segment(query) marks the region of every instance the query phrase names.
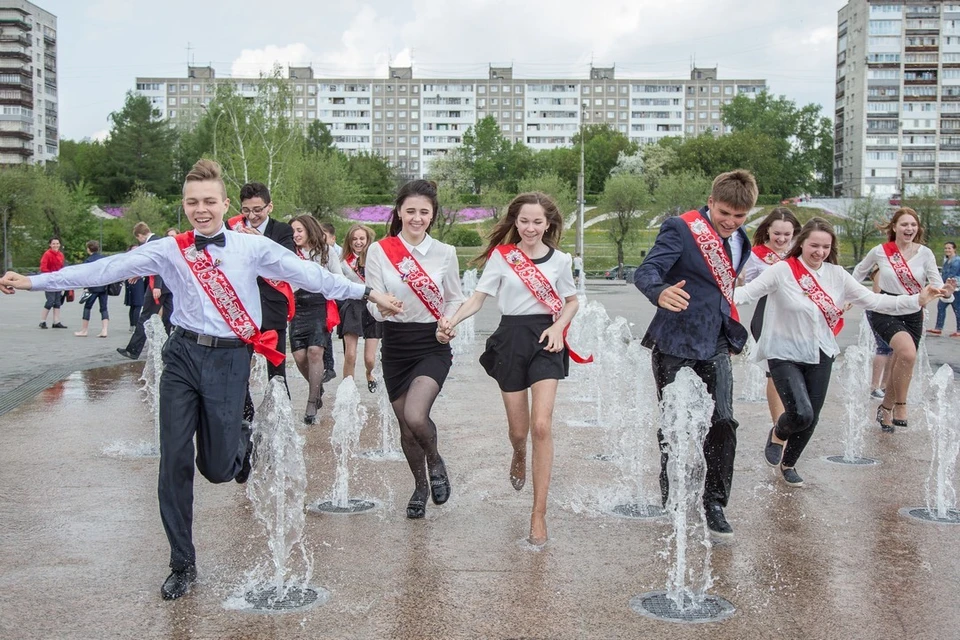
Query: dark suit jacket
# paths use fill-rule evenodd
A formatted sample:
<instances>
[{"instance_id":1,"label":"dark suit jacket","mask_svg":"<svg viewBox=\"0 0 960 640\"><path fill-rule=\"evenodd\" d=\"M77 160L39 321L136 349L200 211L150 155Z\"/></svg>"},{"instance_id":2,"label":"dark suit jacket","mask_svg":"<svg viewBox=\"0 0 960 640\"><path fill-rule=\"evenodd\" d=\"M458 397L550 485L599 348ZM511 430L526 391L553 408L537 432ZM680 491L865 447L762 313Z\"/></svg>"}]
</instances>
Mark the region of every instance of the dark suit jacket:
<instances>
[{"instance_id":1,"label":"dark suit jacket","mask_svg":"<svg viewBox=\"0 0 960 640\"><path fill-rule=\"evenodd\" d=\"M287 321L287 301L283 294L276 290L262 278L258 276L257 281L261 296L262 324L262 329L285 329ZM283 246L292 252L295 250L292 227L287 223L269 218L265 229L264 236Z\"/></svg>"},{"instance_id":2,"label":"dark suit jacket","mask_svg":"<svg viewBox=\"0 0 960 640\"><path fill-rule=\"evenodd\" d=\"M716 354L718 339L722 330L733 353L740 353L747 339L747 330L730 316L730 306L722 294L686 223L678 217L670 217L663 223L654 245L635 274L635 285L658 309L645 334L642 344L650 348L656 346L664 353L682 358L707 360ZM666 288L682 280L687 280L684 289L691 295L688 308L680 313L658 307L659 294ZM743 239L740 263L735 267L738 275L750 256L750 242L741 227L736 233ZM700 212L706 219L704 207Z\"/></svg>"}]
</instances>

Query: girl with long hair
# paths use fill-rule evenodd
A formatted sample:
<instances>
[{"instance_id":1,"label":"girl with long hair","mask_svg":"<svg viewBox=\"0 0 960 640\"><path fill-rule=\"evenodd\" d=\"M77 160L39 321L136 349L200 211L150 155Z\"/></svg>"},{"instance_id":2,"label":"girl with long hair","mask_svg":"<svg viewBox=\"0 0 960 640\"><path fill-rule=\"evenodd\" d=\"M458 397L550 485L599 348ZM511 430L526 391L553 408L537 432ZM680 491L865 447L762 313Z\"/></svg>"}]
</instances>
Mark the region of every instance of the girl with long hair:
<instances>
[{"instance_id":1,"label":"girl with long hair","mask_svg":"<svg viewBox=\"0 0 960 640\"><path fill-rule=\"evenodd\" d=\"M407 505L406 514L409 519L424 518L428 492L434 503L440 505L448 500L451 490L447 468L438 451L438 431L429 413L452 366L452 353L448 336L438 328L437 320L454 313L463 301L456 248L431 238L429 232L437 216L441 214L435 184L424 180L412 180L399 189L390 217L387 237L371 246L367 252L366 277L368 286L389 292L402 302L402 311L384 321L381 352L383 376L389 399L400 425L401 445L415 482L415 489ZM368 306L375 319L384 320L377 308Z\"/></svg>"},{"instance_id":2,"label":"girl with long hair","mask_svg":"<svg viewBox=\"0 0 960 640\"><path fill-rule=\"evenodd\" d=\"M919 293L927 284L944 289L946 301L951 302L956 283L951 279L945 286L940 274L936 258L932 251L924 245L924 231L916 211L906 206L895 211L890 221L881 228L887 235L887 242L871 249L853 271L853 277L858 281L864 280L875 267L879 267L877 278L881 292L889 296L901 296ZM892 349L890 383L877 410L876 419L884 432L894 432L896 427L908 427L907 398L923 327L923 311L919 310L907 315L897 316L875 311L870 318L872 328Z\"/></svg>"},{"instance_id":3,"label":"girl with long hair","mask_svg":"<svg viewBox=\"0 0 960 640\"><path fill-rule=\"evenodd\" d=\"M770 466L777 467L784 482L793 487L803 486L803 480L794 467L814 432L827 392L833 361L840 351L835 337L843 327L843 309L849 304L892 315L911 314L941 294L940 290L929 286L920 293L893 297L874 293L837 264L837 240L832 225L820 218L813 218L804 225L786 259L772 266L752 282L734 290L735 304L749 304L767 295L764 328L758 341L757 358L766 360L785 410L769 432L764 451L765 460Z\"/></svg>"},{"instance_id":4,"label":"girl with long hair","mask_svg":"<svg viewBox=\"0 0 960 640\"><path fill-rule=\"evenodd\" d=\"M341 322L338 328L338 335L343 342L344 354L343 377L354 376L359 338L364 337L364 362L368 390L372 393L377 390L377 383L373 373L376 362L376 354L383 331L381 322L377 321L361 301L346 300L339 303ZM365 283L367 251L376 239L376 234L370 227L360 224L354 224L348 229L342 249L341 267L345 276L353 282Z\"/></svg>"},{"instance_id":5,"label":"girl with long hair","mask_svg":"<svg viewBox=\"0 0 960 640\"><path fill-rule=\"evenodd\" d=\"M328 299L321 294L300 289L295 292L296 311L289 328L291 351L298 369L308 384L308 398L303 419L305 424L315 424L318 409L322 407L324 369L323 360L325 346L329 340L331 327L327 321L334 319L328 316ZM316 262L334 274L344 275L339 261L330 251L318 221L308 214L295 217L290 222L297 254L301 259Z\"/></svg>"},{"instance_id":6,"label":"girl with long hair","mask_svg":"<svg viewBox=\"0 0 960 640\"><path fill-rule=\"evenodd\" d=\"M532 441L533 504L528 541L537 546L547 541L546 511L553 456L552 419L559 379L565 378L569 369L569 353L564 340L564 333L579 308L572 274L572 257L558 250L563 221L555 202L546 193L521 193L509 204L506 214L490 232L486 249L474 262L485 268L473 294L452 317L440 320L440 326L452 337L457 324L478 312L488 296L497 296L501 318L499 327L487 342L479 363L499 385L507 416L509 438L513 449L509 475L512 486L519 491L525 484L528 435Z\"/></svg>"}]
</instances>

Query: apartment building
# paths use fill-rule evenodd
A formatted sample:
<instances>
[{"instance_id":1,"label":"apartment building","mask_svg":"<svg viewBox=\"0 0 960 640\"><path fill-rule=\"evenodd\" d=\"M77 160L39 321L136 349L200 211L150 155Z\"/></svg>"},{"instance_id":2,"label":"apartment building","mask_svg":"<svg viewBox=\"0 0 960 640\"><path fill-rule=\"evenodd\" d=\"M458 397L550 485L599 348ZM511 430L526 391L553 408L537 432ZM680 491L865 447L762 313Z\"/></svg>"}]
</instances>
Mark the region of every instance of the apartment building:
<instances>
[{"instance_id":1,"label":"apartment building","mask_svg":"<svg viewBox=\"0 0 960 640\"><path fill-rule=\"evenodd\" d=\"M303 127L318 119L329 125L336 145L346 153L367 152L381 154L406 177L419 177L428 173L430 161L461 144L464 132L486 116L494 116L506 138L538 150L571 145L582 124L607 124L639 143L652 143L665 136L696 135L708 131L724 133L719 107L739 94L754 95L767 88L763 79L718 79L716 68L694 68L689 79L669 80L616 79L615 68L591 67L589 79L515 78L512 67L490 67L486 78L415 78L411 67L390 67L386 78L316 79L310 67L290 67L288 81L294 94L291 117ZM258 79L217 78L211 67L189 67L187 78L136 78L136 91L148 97L164 116L180 126L191 128L214 97L218 83L232 83L242 95L255 95Z\"/></svg>"},{"instance_id":2,"label":"apartment building","mask_svg":"<svg viewBox=\"0 0 960 640\"><path fill-rule=\"evenodd\" d=\"M0 0L0 165L40 163L55 159L58 153L57 48L57 17L25 0Z\"/></svg>"},{"instance_id":3,"label":"apartment building","mask_svg":"<svg viewBox=\"0 0 960 640\"><path fill-rule=\"evenodd\" d=\"M850 197L874 194L880 197L894 197L932 190L951 196L960 186L960 2L927 1L851 0L838 13L838 25L834 186L835 195Z\"/></svg>"}]
</instances>

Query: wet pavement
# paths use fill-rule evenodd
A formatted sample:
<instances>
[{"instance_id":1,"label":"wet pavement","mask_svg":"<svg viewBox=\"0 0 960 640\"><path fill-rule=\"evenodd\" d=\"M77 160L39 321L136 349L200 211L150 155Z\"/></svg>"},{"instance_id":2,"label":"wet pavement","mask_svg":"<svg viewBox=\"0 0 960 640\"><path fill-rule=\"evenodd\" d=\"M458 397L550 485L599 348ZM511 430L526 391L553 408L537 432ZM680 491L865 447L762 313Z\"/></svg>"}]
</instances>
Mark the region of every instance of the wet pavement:
<instances>
[{"instance_id":1,"label":"wet pavement","mask_svg":"<svg viewBox=\"0 0 960 640\"><path fill-rule=\"evenodd\" d=\"M911 427L890 436L871 428L864 453L881 461L879 466L857 468L830 464L823 457L843 452L838 438L845 416L839 380L835 379L816 435L798 465L807 486L793 490L779 482L760 456L769 421L765 404L736 401L739 445L734 490L727 514L735 531L734 541L713 547L714 592L737 607L729 620L704 626L661 622L638 615L628 605L635 595L664 588L668 564L664 552L670 529L665 521L636 521L609 515L610 497L624 481L617 466L594 458L610 439L604 428L569 426L591 409L580 398L580 376L561 382L554 423L556 453L548 518L550 541L540 552L521 544L528 530L531 484L518 493L509 484L510 449L498 389L475 362L483 339L497 320L492 302L476 319L480 335L472 355L459 357L433 412L454 495L443 507L428 504L426 520L408 521L403 512L413 486L405 463L355 459L350 495L377 501L378 509L357 516L308 515L305 536L315 561L312 584L330 591L328 603L297 613L263 615L225 608L244 583L245 573L267 557L266 539L242 487L235 484L212 485L197 477L194 525L200 579L191 593L177 602L162 602L158 590L167 573L168 549L156 506L156 458L119 455L153 439L153 419L138 392L141 366L112 353L128 334L101 340L36 329L40 293L0 298L3 323L0 403L24 383L66 375L0 417L0 638L644 638L855 638L960 638L960 526L929 524L901 517L899 508L922 505L931 447L919 407L911 408ZM320 424L305 428L309 502L329 497L333 483L330 412L336 379L328 388ZM615 315L630 317L639 336L653 309L632 287L597 283L587 292ZM960 365L960 340L930 339L931 361ZM375 449L379 443L375 397L361 390L371 415L359 449ZM289 362L295 416L302 413L307 388ZM858 323L849 321L842 344L856 341ZM646 486L655 484L655 461L647 462Z\"/></svg>"}]
</instances>

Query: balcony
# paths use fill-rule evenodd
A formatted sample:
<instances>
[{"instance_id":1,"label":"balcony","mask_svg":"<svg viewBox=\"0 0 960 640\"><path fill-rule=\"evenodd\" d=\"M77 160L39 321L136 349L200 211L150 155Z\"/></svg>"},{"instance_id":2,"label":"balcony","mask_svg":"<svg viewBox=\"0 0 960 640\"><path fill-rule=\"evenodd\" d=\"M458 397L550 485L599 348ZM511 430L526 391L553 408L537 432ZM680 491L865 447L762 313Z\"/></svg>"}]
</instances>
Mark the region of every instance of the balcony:
<instances>
[{"instance_id":1,"label":"balcony","mask_svg":"<svg viewBox=\"0 0 960 640\"><path fill-rule=\"evenodd\" d=\"M15 138L26 141L33 141L33 136L29 129L13 130L6 130L0 129L0 144L2 146L4 138Z\"/></svg>"},{"instance_id":2,"label":"balcony","mask_svg":"<svg viewBox=\"0 0 960 640\"><path fill-rule=\"evenodd\" d=\"M31 31L33 27L30 23L14 18L0 18L0 28L5 27L13 27L25 31Z\"/></svg>"},{"instance_id":3,"label":"balcony","mask_svg":"<svg viewBox=\"0 0 960 640\"><path fill-rule=\"evenodd\" d=\"M25 48L19 46L0 43L0 59L18 59L24 62L31 62L31 57Z\"/></svg>"},{"instance_id":4,"label":"balcony","mask_svg":"<svg viewBox=\"0 0 960 640\"><path fill-rule=\"evenodd\" d=\"M24 107L31 109L33 108L33 98L32 94L28 95L24 94L21 90L19 97L4 97L0 96L0 105L14 105Z\"/></svg>"},{"instance_id":5,"label":"balcony","mask_svg":"<svg viewBox=\"0 0 960 640\"><path fill-rule=\"evenodd\" d=\"M32 42L29 37L21 34L4 34L0 33L0 43L13 43L28 47L32 46Z\"/></svg>"},{"instance_id":6,"label":"balcony","mask_svg":"<svg viewBox=\"0 0 960 640\"><path fill-rule=\"evenodd\" d=\"M0 154L8 153L11 154L17 154L25 157L32 157L34 153L33 151L32 144L22 144L18 145L10 141L4 140L0 137Z\"/></svg>"}]
</instances>

